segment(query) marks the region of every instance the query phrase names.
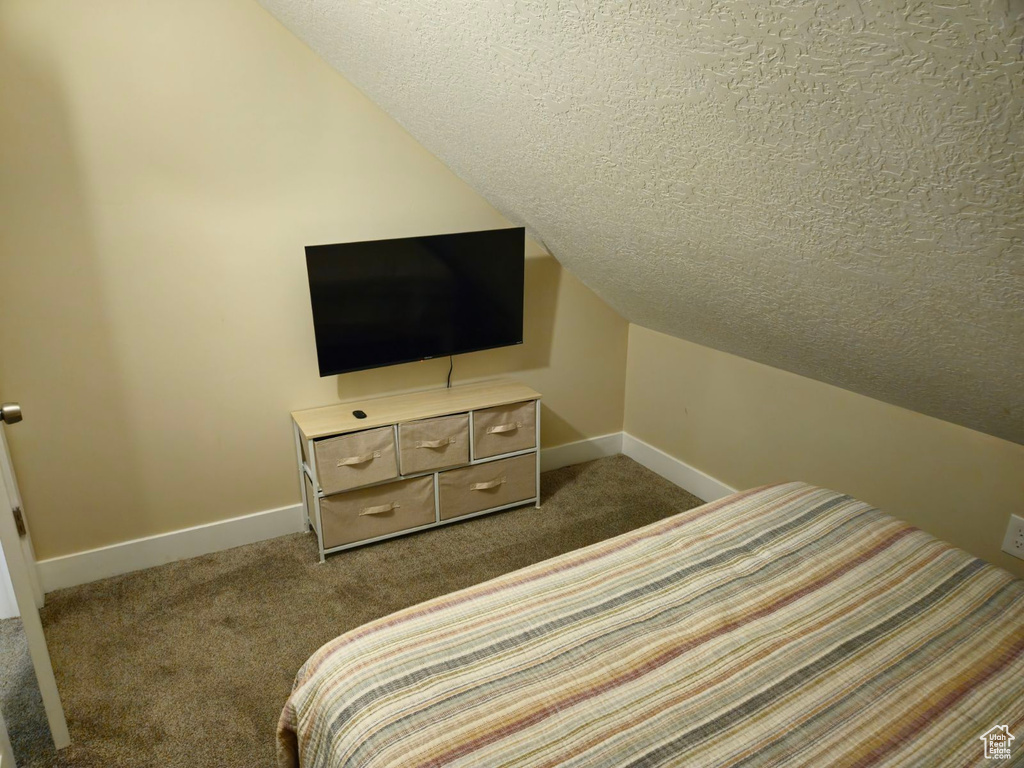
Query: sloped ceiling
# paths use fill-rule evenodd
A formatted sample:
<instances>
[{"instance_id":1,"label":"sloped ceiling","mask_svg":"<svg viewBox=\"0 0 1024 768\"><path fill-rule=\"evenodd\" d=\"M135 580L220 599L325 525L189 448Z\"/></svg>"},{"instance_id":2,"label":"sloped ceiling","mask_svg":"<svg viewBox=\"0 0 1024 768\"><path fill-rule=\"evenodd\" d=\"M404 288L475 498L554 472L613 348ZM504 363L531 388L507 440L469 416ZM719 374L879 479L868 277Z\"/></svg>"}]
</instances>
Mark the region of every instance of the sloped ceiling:
<instances>
[{"instance_id":1,"label":"sloped ceiling","mask_svg":"<svg viewBox=\"0 0 1024 768\"><path fill-rule=\"evenodd\" d=\"M259 0L271 12L512 220L526 225L561 262L633 322L1016 441L1024 442L1024 8L1021 2L853 0L827 2L675 0L596 2L592 0Z\"/></svg>"}]
</instances>

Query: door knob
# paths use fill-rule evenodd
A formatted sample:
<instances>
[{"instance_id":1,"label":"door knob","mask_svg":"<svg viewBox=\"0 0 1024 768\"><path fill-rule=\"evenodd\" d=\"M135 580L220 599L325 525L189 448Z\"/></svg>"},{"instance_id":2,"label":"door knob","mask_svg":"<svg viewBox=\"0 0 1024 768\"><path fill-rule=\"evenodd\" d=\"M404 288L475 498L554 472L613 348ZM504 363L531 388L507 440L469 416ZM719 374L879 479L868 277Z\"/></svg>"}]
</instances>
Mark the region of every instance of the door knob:
<instances>
[{"instance_id":1,"label":"door knob","mask_svg":"<svg viewBox=\"0 0 1024 768\"><path fill-rule=\"evenodd\" d=\"M9 424L14 424L21 421L23 417L20 405L16 403L3 403L0 407L0 421Z\"/></svg>"}]
</instances>

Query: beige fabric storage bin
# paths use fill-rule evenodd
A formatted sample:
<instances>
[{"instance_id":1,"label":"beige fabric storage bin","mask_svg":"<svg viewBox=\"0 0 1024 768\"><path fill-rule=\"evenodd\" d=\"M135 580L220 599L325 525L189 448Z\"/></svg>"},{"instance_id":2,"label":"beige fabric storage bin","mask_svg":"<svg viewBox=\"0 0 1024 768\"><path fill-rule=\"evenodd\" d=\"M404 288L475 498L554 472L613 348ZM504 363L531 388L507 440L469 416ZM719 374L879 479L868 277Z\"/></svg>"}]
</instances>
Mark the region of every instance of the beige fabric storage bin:
<instances>
[{"instance_id":1,"label":"beige fabric storage bin","mask_svg":"<svg viewBox=\"0 0 1024 768\"><path fill-rule=\"evenodd\" d=\"M485 458L511 452L533 448L536 444L536 401L530 401L474 411L474 458Z\"/></svg>"},{"instance_id":2,"label":"beige fabric storage bin","mask_svg":"<svg viewBox=\"0 0 1024 768\"><path fill-rule=\"evenodd\" d=\"M433 475L365 488L320 499L323 534L323 545L326 549L435 523Z\"/></svg>"},{"instance_id":3,"label":"beige fabric storage bin","mask_svg":"<svg viewBox=\"0 0 1024 768\"><path fill-rule=\"evenodd\" d=\"M469 463L469 414L458 415L407 422L399 425L399 448L401 473L405 475L435 470Z\"/></svg>"},{"instance_id":4,"label":"beige fabric storage bin","mask_svg":"<svg viewBox=\"0 0 1024 768\"><path fill-rule=\"evenodd\" d=\"M384 481L398 476L398 471L393 427L381 428L351 433L315 442L315 449L318 480L324 493L328 494Z\"/></svg>"},{"instance_id":5,"label":"beige fabric storage bin","mask_svg":"<svg viewBox=\"0 0 1024 768\"><path fill-rule=\"evenodd\" d=\"M536 497L536 453L468 467L450 470L439 474L440 518L445 520Z\"/></svg>"}]
</instances>

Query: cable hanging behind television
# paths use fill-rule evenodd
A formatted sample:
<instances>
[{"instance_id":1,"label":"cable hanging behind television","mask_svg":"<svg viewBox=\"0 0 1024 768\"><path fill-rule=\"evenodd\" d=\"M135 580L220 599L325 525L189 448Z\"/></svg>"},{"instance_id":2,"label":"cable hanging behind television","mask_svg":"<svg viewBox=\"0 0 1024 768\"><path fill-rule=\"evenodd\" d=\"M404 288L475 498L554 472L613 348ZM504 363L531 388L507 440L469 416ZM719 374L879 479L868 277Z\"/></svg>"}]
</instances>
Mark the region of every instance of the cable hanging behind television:
<instances>
[{"instance_id":1,"label":"cable hanging behind television","mask_svg":"<svg viewBox=\"0 0 1024 768\"><path fill-rule=\"evenodd\" d=\"M522 227L505 229L383 240L309 246L305 249L320 376L324 376L523 343L523 310L525 231Z\"/></svg>"}]
</instances>

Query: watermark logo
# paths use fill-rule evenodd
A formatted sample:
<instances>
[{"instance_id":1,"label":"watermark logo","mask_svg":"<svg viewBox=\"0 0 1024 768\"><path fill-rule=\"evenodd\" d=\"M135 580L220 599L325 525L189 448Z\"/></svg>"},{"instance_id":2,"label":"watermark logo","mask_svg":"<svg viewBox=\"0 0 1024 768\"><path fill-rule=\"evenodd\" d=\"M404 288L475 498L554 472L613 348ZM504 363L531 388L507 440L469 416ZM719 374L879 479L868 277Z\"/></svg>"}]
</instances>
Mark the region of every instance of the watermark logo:
<instances>
[{"instance_id":1,"label":"watermark logo","mask_svg":"<svg viewBox=\"0 0 1024 768\"><path fill-rule=\"evenodd\" d=\"M999 725L994 727L980 737L984 744L984 757L990 759L1010 759L1010 743L1015 738L1009 731L1007 725Z\"/></svg>"}]
</instances>

